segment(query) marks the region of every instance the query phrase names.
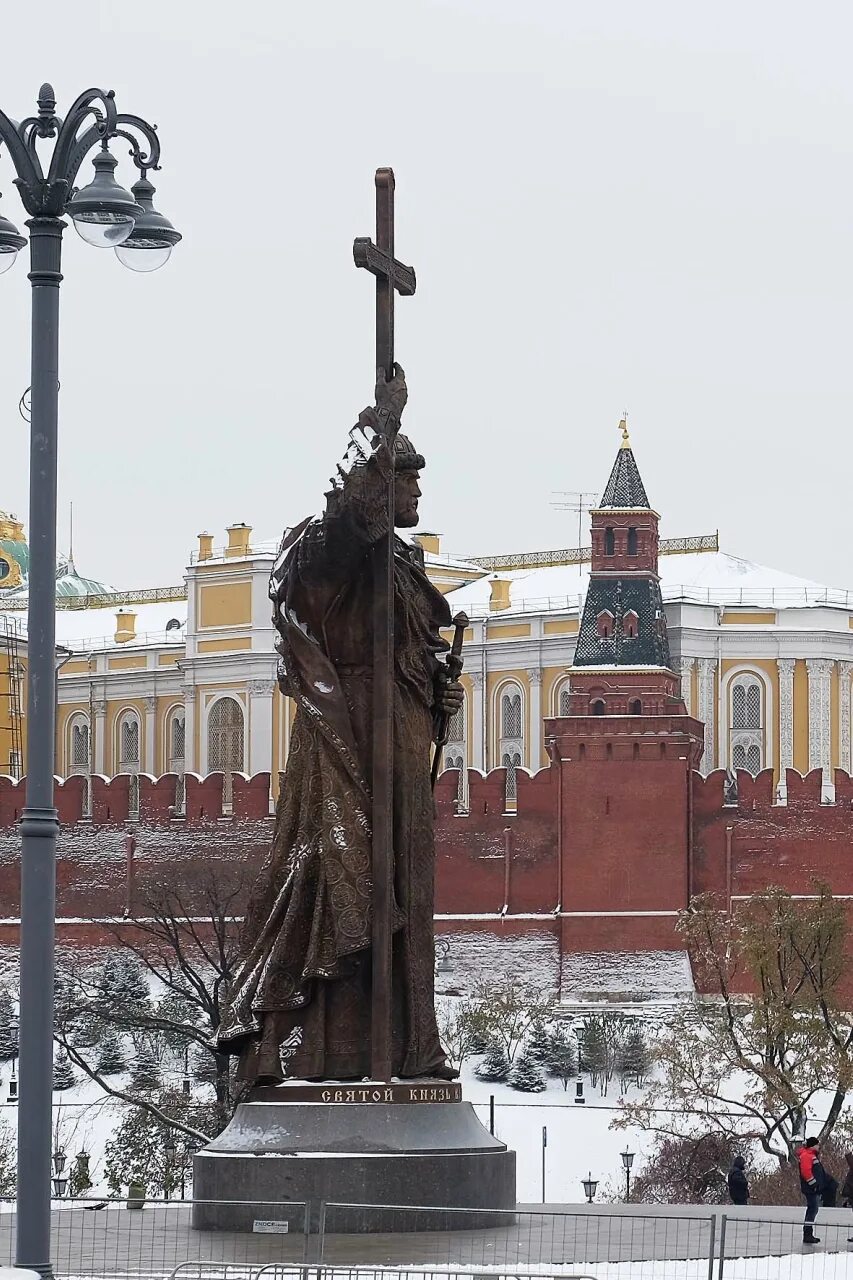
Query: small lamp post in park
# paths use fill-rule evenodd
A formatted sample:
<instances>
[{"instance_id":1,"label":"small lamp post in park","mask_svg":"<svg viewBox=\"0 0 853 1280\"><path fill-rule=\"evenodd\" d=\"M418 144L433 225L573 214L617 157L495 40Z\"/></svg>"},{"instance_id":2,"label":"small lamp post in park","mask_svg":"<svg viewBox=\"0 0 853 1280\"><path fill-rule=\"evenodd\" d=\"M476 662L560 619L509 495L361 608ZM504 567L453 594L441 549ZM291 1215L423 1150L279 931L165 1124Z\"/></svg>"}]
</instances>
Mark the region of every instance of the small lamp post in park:
<instances>
[{"instance_id":1,"label":"small lamp post in park","mask_svg":"<svg viewBox=\"0 0 853 1280\"><path fill-rule=\"evenodd\" d=\"M65 1173L67 1159L63 1148L57 1147L54 1151L51 1158L53 1169L53 1176L52 1180L54 1192L57 1198L63 1198L68 1185L69 1178Z\"/></svg>"},{"instance_id":2,"label":"small lamp post in park","mask_svg":"<svg viewBox=\"0 0 853 1280\"><path fill-rule=\"evenodd\" d=\"M159 167L160 144L155 128L136 115L118 113L112 90L88 89L73 102L64 118L57 115L54 89L45 83L39 91L37 114L18 123L0 110L0 161L4 146L15 172L14 181L28 218L32 294L30 495L29 520L28 677L26 799L21 822L20 1039L16 1263L51 1280L50 1237L55 877L57 814L54 804L55 726L55 600L59 337L59 296L62 236L70 216L80 236L91 246L114 249L124 265L141 272L162 266L181 236L153 206L154 190L147 175ZM12 266L26 239L0 207L0 275ZM140 176L130 193L113 176L117 162L108 147L115 138L125 140ZM94 150L94 179L79 190L76 185L81 165ZM65 1177L61 1171L53 1173L57 1184Z\"/></svg>"},{"instance_id":3,"label":"small lamp post in park","mask_svg":"<svg viewBox=\"0 0 853 1280\"><path fill-rule=\"evenodd\" d=\"M17 1065L19 1037L19 1024L17 1020L13 1020L9 1026L9 1030L11 1045L13 1053L9 1085L9 1103L17 1103L18 1099L18 1088Z\"/></svg>"},{"instance_id":4,"label":"small lamp post in park","mask_svg":"<svg viewBox=\"0 0 853 1280\"><path fill-rule=\"evenodd\" d=\"M587 1200L587 1204L592 1204L594 1199L598 1184L598 1180L592 1179L591 1171L586 1179L582 1180L582 1184Z\"/></svg>"},{"instance_id":5,"label":"small lamp post in park","mask_svg":"<svg viewBox=\"0 0 853 1280\"><path fill-rule=\"evenodd\" d=\"M622 1162L626 1177L626 1203L630 1201L630 1186L631 1170L636 1153L631 1152L626 1144L626 1149L620 1153Z\"/></svg>"}]
</instances>

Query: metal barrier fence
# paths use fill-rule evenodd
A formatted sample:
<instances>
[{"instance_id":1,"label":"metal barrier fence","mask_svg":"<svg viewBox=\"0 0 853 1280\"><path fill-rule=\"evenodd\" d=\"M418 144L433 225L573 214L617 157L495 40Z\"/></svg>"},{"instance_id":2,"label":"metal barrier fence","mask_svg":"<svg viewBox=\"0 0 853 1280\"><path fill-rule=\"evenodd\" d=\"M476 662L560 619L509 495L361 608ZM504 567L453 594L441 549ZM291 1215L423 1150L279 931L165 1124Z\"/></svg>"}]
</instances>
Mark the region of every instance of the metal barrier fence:
<instances>
[{"instance_id":1,"label":"metal barrier fence","mask_svg":"<svg viewBox=\"0 0 853 1280\"><path fill-rule=\"evenodd\" d=\"M65 1280L97 1278L101 1280L164 1280L180 1268L180 1280L191 1280L193 1267L201 1267L206 1280L252 1280L260 1267L307 1261L309 1243L318 1242L307 1230L308 1205L292 1203L252 1201L253 1231L196 1231L192 1225L193 1201L144 1200L144 1207L132 1208L130 1200L96 1200L79 1198L54 1205L51 1217L51 1249L55 1274ZM15 1254L15 1202L0 1202L0 1265L13 1265ZM195 1201L195 1205L233 1207L233 1202Z\"/></svg>"},{"instance_id":2,"label":"metal barrier fence","mask_svg":"<svg viewBox=\"0 0 853 1280\"><path fill-rule=\"evenodd\" d=\"M598 1277L601 1264L630 1264L631 1279L682 1280L684 1269L670 1265L688 1259L704 1259L703 1280L712 1280L717 1225L714 1215L628 1214L602 1207L589 1212L557 1209L501 1211L362 1206L326 1204L320 1238L319 1260L324 1263L356 1263L362 1260L397 1266L416 1262L512 1276L528 1273L556 1275L579 1268ZM356 1224L365 1235L345 1234ZM361 1215L360 1223L353 1223L354 1209Z\"/></svg>"},{"instance_id":3,"label":"metal barrier fence","mask_svg":"<svg viewBox=\"0 0 853 1280\"><path fill-rule=\"evenodd\" d=\"M52 1216L52 1262L62 1280L478 1280L517 1280L531 1276L570 1280L846 1280L853 1278L853 1216L847 1211L821 1211L816 1228L822 1243L811 1249L803 1244L801 1211L779 1209L765 1217L748 1212L643 1206L598 1206L506 1211L317 1203L251 1202L251 1231L197 1230L192 1225L193 1201L149 1201L135 1211L125 1200L77 1200L55 1205ZM0 1266L14 1262L15 1202L0 1202ZM203 1201L195 1204L207 1208L227 1202Z\"/></svg>"}]
</instances>

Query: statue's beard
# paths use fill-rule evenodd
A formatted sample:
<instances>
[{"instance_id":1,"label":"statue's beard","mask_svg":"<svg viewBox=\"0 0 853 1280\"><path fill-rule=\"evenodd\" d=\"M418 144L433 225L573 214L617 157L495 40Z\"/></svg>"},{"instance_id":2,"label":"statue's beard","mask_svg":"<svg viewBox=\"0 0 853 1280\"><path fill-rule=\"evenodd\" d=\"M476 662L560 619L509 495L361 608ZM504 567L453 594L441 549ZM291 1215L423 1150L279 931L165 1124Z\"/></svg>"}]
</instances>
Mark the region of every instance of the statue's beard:
<instances>
[{"instance_id":1,"label":"statue's beard","mask_svg":"<svg viewBox=\"0 0 853 1280\"><path fill-rule=\"evenodd\" d=\"M406 528L415 527L419 522L419 516L417 504L401 512L395 513L395 527L400 528Z\"/></svg>"}]
</instances>

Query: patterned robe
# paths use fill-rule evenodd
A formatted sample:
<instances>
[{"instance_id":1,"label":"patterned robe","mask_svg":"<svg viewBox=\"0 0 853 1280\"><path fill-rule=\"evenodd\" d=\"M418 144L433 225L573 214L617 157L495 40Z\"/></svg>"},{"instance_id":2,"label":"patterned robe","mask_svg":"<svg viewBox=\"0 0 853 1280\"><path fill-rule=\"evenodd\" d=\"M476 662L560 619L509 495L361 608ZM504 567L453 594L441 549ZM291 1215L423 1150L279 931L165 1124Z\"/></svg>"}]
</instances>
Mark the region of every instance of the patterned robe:
<instances>
[{"instance_id":1,"label":"patterned robe","mask_svg":"<svg viewBox=\"0 0 853 1280\"><path fill-rule=\"evenodd\" d=\"M306 523L286 537L271 580L282 687L297 703L271 854L251 896L243 933L241 963L219 1035L220 1048L240 1056L240 1075L248 1082L277 1082L284 1078L347 1080L371 1075L371 870L370 789L372 734L372 546L385 533L382 464L373 459L353 476L323 517ZM395 538L394 891L392 1073L407 1077L426 1077L445 1063L434 1012L434 856L430 750L438 654L448 647L438 632L451 621L448 603L426 578L420 551Z\"/></svg>"}]
</instances>

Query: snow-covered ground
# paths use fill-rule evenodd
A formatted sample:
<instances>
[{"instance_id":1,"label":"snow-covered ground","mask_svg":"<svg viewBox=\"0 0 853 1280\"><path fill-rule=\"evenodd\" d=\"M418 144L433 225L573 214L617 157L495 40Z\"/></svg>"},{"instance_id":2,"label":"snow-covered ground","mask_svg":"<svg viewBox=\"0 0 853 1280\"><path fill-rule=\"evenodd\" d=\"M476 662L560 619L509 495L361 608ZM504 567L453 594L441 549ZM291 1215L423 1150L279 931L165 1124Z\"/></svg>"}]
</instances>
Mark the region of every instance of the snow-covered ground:
<instances>
[{"instance_id":1,"label":"snow-covered ground","mask_svg":"<svg viewBox=\"0 0 853 1280\"><path fill-rule=\"evenodd\" d=\"M590 1173L598 1182L602 1193L624 1189L624 1175L620 1152L628 1148L636 1154L634 1171L640 1167L651 1144L650 1135L634 1130L612 1130L609 1125L618 1112L619 1086L613 1081L605 1099L585 1081L585 1105L574 1104L575 1082L570 1080L567 1092L559 1081L549 1079L545 1092L525 1095L505 1084L480 1081L474 1073L473 1065L466 1062L462 1070L463 1096L474 1104L482 1122L489 1126L489 1095L495 1098L495 1134L517 1153L517 1185L519 1202L542 1202L542 1129L547 1127L547 1145L545 1149L545 1202L578 1203L586 1201L581 1183ZM630 1089L624 1098L636 1099L636 1091Z\"/></svg>"}]
</instances>

